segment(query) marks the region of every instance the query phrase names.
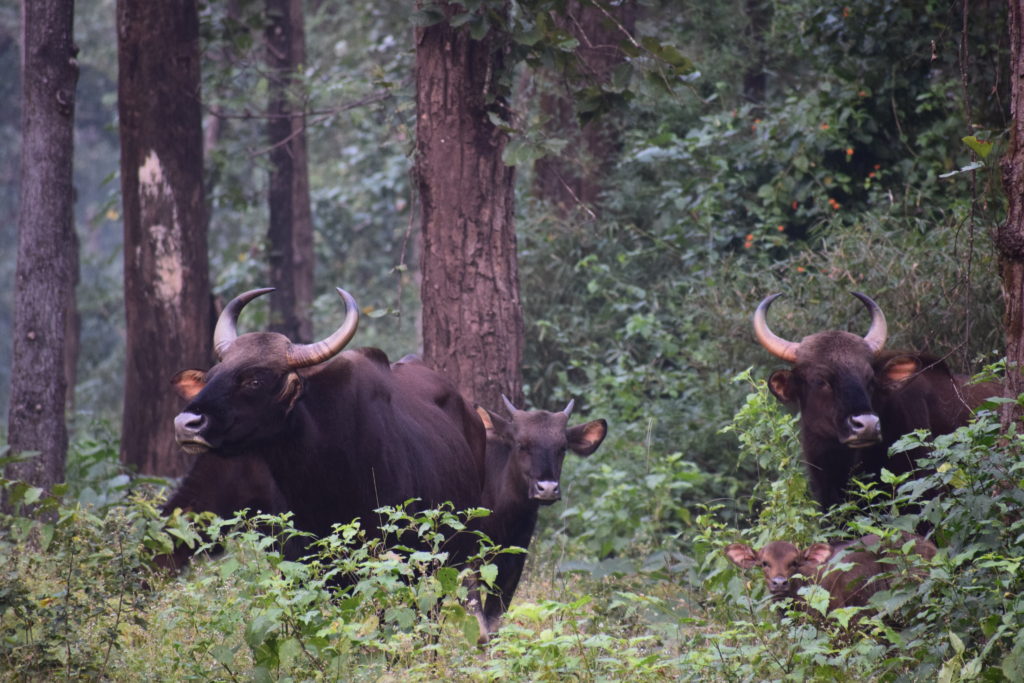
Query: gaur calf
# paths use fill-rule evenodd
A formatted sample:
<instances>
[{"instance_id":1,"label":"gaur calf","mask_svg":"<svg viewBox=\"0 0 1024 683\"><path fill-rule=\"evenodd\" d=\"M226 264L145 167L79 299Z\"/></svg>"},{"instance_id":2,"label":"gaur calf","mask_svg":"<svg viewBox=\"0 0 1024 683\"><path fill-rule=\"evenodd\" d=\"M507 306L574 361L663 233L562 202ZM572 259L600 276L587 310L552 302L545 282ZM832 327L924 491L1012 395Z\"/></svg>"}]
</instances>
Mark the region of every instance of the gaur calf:
<instances>
[{"instance_id":1,"label":"gaur calf","mask_svg":"<svg viewBox=\"0 0 1024 683\"><path fill-rule=\"evenodd\" d=\"M792 543L785 541L772 541L756 552L746 544L732 543L723 551L733 563L744 569L762 566L769 592L774 599L797 598L799 589L807 583L819 584L830 594L829 610L845 607L865 606L874 593L891 588L899 582L898 559L901 555L900 549L884 543L878 535L870 534L856 540L833 543L815 543L802 550ZM925 538L902 532L901 540L904 544L911 543L910 552L930 561L937 552L936 546Z\"/></svg>"}]
</instances>

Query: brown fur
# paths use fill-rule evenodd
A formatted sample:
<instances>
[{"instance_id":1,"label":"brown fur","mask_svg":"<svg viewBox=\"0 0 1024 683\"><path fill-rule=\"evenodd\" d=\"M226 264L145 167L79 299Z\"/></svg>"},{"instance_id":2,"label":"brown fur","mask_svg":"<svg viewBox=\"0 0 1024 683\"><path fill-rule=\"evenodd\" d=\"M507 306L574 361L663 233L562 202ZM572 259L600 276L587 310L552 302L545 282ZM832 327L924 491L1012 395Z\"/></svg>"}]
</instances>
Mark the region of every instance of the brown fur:
<instances>
[{"instance_id":1,"label":"brown fur","mask_svg":"<svg viewBox=\"0 0 1024 683\"><path fill-rule=\"evenodd\" d=\"M865 606L873 594L893 587L897 574L892 571L896 566L894 561L900 556L899 548L883 547L879 536L872 534L856 540L837 543L816 543L802 550L787 541L773 541L756 552L747 545L735 543L726 547L724 552L733 563L744 569L761 566L771 595L776 599L797 598L799 589L807 582L819 584L830 594L829 610L845 607ZM925 538L901 532L902 543L913 542L911 552L931 561L937 551L936 545ZM848 563L853 565L849 568L829 567Z\"/></svg>"}]
</instances>

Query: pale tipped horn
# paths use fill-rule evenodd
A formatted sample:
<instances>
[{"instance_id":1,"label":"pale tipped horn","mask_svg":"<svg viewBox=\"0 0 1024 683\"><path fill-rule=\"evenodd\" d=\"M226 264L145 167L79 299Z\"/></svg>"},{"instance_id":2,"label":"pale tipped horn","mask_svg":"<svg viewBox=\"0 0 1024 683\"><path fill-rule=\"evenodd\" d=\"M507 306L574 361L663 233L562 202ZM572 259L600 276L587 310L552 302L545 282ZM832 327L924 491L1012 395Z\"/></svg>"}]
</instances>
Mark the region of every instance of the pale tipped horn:
<instances>
[{"instance_id":1,"label":"pale tipped horn","mask_svg":"<svg viewBox=\"0 0 1024 683\"><path fill-rule=\"evenodd\" d=\"M520 412L514 405L506 395L500 394L506 408L510 415L514 417L516 413Z\"/></svg>"},{"instance_id":2,"label":"pale tipped horn","mask_svg":"<svg viewBox=\"0 0 1024 683\"><path fill-rule=\"evenodd\" d=\"M868 331L864 338L874 353L879 352L883 347L887 339L887 323L884 315L880 307L870 297L858 292L852 292L853 296L857 297L867 307L870 312L872 317L870 326Z\"/></svg>"},{"instance_id":3,"label":"pale tipped horn","mask_svg":"<svg viewBox=\"0 0 1024 683\"><path fill-rule=\"evenodd\" d=\"M223 360L225 354L237 337L237 319L242 308L254 299L266 293L274 291L274 288L260 288L247 291L231 300L222 311L218 319L213 336L213 347L218 358Z\"/></svg>"},{"instance_id":4,"label":"pale tipped horn","mask_svg":"<svg viewBox=\"0 0 1024 683\"><path fill-rule=\"evenodd\" d=\"M761 301L756 310L753 317L754 332L758 342L770 353L784 361L795 364L799 343L786 340L776 335L769 329L766 319L766 312L773 301L783 294L777 293L768 296Z\"/></svg>"},{"instance_id":5,"label":"pale tipped horn","mask_svg":"<svg viewBox=\"0 0 1024 683\"><path fill-rule=\"evenodd\" d=\"M569 400L569 402L562 412L567 418L570 417L574 407L574 398Z\"/></svg>"},{"instance_id":6,"label":"pale tipped horn","mask_svg":"<svg viewBox=\"0 0 1024 683\"><path fill-rule=\"evenodd\" d=\"M287 358L288 366L293 369L311 366L326 361L339 353L353 337L358 327L359 311L355 299L346 291L340 288L336 288L346 307L346 317L337 330L324 340L308 344L291 344L288 351Z\"/></svg>"}]
</instances>

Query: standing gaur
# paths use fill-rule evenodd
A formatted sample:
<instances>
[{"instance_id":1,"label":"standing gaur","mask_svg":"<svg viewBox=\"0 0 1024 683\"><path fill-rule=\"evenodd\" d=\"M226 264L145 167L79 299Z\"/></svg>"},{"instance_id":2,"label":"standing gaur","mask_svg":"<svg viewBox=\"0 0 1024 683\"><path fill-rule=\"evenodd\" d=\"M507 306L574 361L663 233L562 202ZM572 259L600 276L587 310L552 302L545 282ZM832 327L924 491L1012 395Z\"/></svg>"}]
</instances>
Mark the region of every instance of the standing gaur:
<instances>
[{"instance_id":1,"label":"standing gaur","mask_svg":"<svg viewBox=\"0 0 1024 683\"><path fill-rule=\"evenodd\" d=\"M279 333L236 333L237 318L244 305L271 289L255 289L236 297L224 308L214 332L214 348L221 361L209 370L185 370L173 382L188 403L175 420L176 439L183 449L198 458L170 502L223 514L224 504L236 505L252 498L291 510L296 528L319 537L328 535L334 523L347 523L358 518L371 536L379 534L379 508L417 499L416 510L449 502L458 510L480 506L484 473L485 431L477 415L450 381L420 363L390 363L383 352L374 348L342 351L357 331L358 311L355 300L345 290L337 289L348 311L343 324L327 338L312 344L295 344ZM476 552L476 535L464 532L445 545L455 563ZM251 469L257 475L269 473L271 482L255 477L262 491L239 491L252 483L247 479L211 480L232 472ZM228 460L246 464L235 470L218 465Z\"/></svg>"},{"instance_id":2,"label":"standing gaur","mask_svg":"<svg viewBox=\"0 0 1024 683\"><path fill-rule=\"evenodd\" d=\"M914 471L925 449L916 449L889 456L889 448L904 434L923 428L934 435L950 433L966 422L982 399L999 391L994 384L966 386L966 378L952 374L943 361L917 352L883 352L888 327L880 307L866 295L854 292L871 314L871 325L865 337L837 330L814 333L795 343L774 335L765 318L770 304L782 294L772 294L759 303L753 318L754 334L761 345L775 356L792 365L792 369L774 371L767 382L772 393L784 403L798 407L800 414L800 438L812 494L824 510L846 500L850 479L854 476L877 481L883 468L897 474Z\"/></svg>"},{"instance_id":3,"label":"standing gaur","mask_svg":"<svg viewBox=\"0 0 1024 683\"><path fill-rule=\"evenodd\" d=\"M540 505L552 505L561 498L560 476L566 449L586 458L599 448L607 433L607 422L600 419L569 427L568 423L574 404L572 399L563 411L519 410L506 397L502 397L510 418L504 418L478 406L477 410L486 428L486 475L482 505L493 512L482 520L482 529L498 546L528 548L535 529ZM483 607L484 620L482 640L497 632L501 616L510 603L520 580L526 557L523 553L501 553L494 559L498 572L495 592L486 598Z\"/></svg>"}]
</instances>

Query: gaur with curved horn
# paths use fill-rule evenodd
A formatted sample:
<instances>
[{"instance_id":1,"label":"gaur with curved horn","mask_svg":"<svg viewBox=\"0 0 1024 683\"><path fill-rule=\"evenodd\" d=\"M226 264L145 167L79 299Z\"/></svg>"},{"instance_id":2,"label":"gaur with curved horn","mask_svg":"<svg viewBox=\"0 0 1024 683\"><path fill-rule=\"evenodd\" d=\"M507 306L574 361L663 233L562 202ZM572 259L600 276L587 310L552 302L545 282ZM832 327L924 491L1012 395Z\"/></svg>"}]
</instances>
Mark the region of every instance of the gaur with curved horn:
<instances>
[{"instance_id":1,"label":"gaur with curved horn","mask_svg":"<svg viewBox=\"0 0 1024 683\"><path fill-rule=\"evenodd\" d=\"M936 434L949 433L968 419L980 393L973 389L969 402L961 378L955 377L941 360L915 352L882 351L889 333L882 309L867 295L853 292L871 314L870 328L864 337L838 330L813 333L794 343L773 333L767 323L767 309L781 294L766 296L755 309L753 324L755 338L772 355L792 365L791 369L775 371L769 378L768 387L779 400L799 409L802 450L812 493L823 509L846 500L850 477L878 480L883 467L896 474L914 471L921 449L888 456L889 447L903 434L922 428Z\"/></svg>"},{"instance_id":2,"label":"gaur with curved horn","mask_svg":"<svg viewBox=\"0 0 1024 683\"><path fill-rule=\"evenodd\" d=\"M762 300L755 311L753 320L754 332L759 343L767 350L780 359L790 363L796 363L800 343L789 341L774 334L768 326L766 318L768 309L773 301L780 297L783 293L777 293L768 296ZM887 338L887 325L885 317L879 306L871 299L865 295L858 292L851 293L863 302L871 314L871 325L864 339L875 353L879 352L883 347Z\"/></svg>"},{"instance_id":3,"label":"gaur with curved horn","mask_svg":"<svg viewBox=\"0 0 1024 683\"><path fill-rule=\"evenodd\" d=\"M211 463L259 463L282 496L278 506L292 512L296 528L316 536L328 535L334 523L346 523L358 517L370 536L377 534L380 516L373 511L383 506L399 506L416 498L412 511L449 502L458 510L480 506L484 476L485 432L479 418L451 382L421 363L391 363L381 350L368 348L345 350L358 326L359 309L351 294L337 289L347 311L341 325L325 339L311 344L294 343L282 334L266 332L237 333L237 318L244 306L271 289L255 289L237 296L225 308L216 327L213 344L221 361L208 370L185 370L173 382L187 404L175 420L176 439L183 449L199 457L172 499L181 508L222 512L221 492L230 492L230 502L250 500L248 496L232 487L248 487L247 480L233 478L231 467ZM453 536L445 547L454 563L460 562L476 552L476 536L468 533ZM298 547L285 549L291 557L303 552Z\"/></svg>"},{"instance_id":4,"label":"gaur with curved horn","mask_svg":"<svg viewBox=\"0 0 1024 683\"><path fill-rule=\"evenodd\" d=\"M326 339L310 344L299 344L289 343L287 354L288 366L293 369L311 366L326 361L341 351L353 337L358 327L359 311L354 298L346 291L340 288L336 288L346 305L346 316L339 328ZM237 331L237 319L242 308L254 299L275 290L271 288L261 288L247 291L233 299L227 304L219 317L213 336L213 345L218 357L222 360L238 336Z\"/></svg>"}]
</instances>

